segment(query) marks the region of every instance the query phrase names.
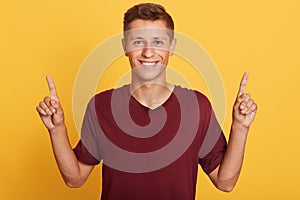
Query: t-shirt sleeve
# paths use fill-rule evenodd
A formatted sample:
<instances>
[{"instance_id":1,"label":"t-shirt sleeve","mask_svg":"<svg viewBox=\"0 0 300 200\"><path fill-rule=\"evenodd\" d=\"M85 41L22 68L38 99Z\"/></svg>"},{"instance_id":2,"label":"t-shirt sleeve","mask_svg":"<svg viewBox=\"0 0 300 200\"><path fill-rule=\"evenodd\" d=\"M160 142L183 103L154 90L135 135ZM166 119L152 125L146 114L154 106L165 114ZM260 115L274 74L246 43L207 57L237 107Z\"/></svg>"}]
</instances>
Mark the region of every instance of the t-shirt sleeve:
<instances>
[{"instance_id":1,"label":"t-shirt sleeve","mask_svg":"<svg viewBox=\"0 0 300 200\"><path fill-rule=\"evenodd\" d=\"M206 174L210 173L220 165L227 147L227 142L223 132L220 126L212 109L211 108L210 115L210 119L208 124L209 124L203 141L199 152L199 163Z\"/></svg>"},{"instance_id":2,"label":"t-shirt sleeve","mask_svg":"<svg viewBox=\"0 0 300 200\"><path fill-rule=\"evenodd\" d=\"M225 151L227 147L225 136L222 134L217 141L217 142L211 151L203 158L199 158L199 163L206 174L209 174L220 165L224 155Z\"/></svg>"},{"instance_id":3,"label":"t-shirt sleeve","mask_svg":"<svg viewBox=\"0 0 300 200\"><path fill-rule=\"evenodd\" d=\"M91 165L96 165L100 163L100 161L98 160L88 151L84 145L81 140L77 143L77 144L75 148L73 150L78 160L86 164Z\"/></svg>"},{"instance_id":4,"label":"t-shirt sleeve","mask_svg":"<svg viewBox=\"0 0 300 200\"><path fill-rule=\"evenodd\" d=\"M86 164L92 165L96 165L100 163L101 159L102 159L100 153L97 140L97 134L99 130L99 125L95 110L95 102L94 98L92 98L87 107L84 117L81 129L81 138L74 149L73 150L78 160Z\"/></svg>"}]
</instances>

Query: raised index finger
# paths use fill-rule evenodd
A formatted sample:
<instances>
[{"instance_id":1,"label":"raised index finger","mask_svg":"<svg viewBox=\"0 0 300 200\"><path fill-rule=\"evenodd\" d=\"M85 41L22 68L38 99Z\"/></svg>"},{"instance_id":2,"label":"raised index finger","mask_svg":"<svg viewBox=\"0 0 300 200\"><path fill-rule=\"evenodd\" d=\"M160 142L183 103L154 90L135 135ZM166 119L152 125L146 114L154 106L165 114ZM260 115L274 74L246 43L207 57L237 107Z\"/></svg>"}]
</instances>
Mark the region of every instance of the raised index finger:
<instances>
[{"instance_id":1,"label":"raised index finger","mask_svg":"<svg viewBox=\"0 0 300 200\"><path fill-rule=\"evenodd\" d=\"M238 96L242 95L244 93L246 86L249 74L248 72L245 72L242 78L240 85Z\"/></svg>"},{"instance_id":2,"label":"raised index finger","mask_svg":"<svg viewBox=\"0 0 300 200\"><path fill-rule=\"evenodd\" d=\"M49 89L51 98L57 101L58 101L57 93L56 92L56 88L53 81L52 80L50 76L46 76L47 82Z\"/></svg>"}]
</instances>

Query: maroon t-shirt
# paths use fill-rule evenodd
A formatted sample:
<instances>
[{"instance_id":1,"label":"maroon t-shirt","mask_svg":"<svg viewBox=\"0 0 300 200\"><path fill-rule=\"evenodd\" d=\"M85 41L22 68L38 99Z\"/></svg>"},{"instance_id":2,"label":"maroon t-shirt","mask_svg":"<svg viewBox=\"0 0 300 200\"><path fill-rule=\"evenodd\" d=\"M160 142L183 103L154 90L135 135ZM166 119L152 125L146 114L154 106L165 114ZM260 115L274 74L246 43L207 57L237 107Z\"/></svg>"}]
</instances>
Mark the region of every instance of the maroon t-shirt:
<instances>
[{"instance_id":1,"label":"maroon t-shirt","mask_svg":"<svg viewBox=\"0 0 300 200\"><path fill-rule=\"evenodd\" d=\"M81 162L92 165L99 164L103 159L102 182L102 192L101 199L106 200L195 200L197 172L199 163L206 174L210 173L220 164L227 146L227 142L214 114L209 100L200 92L176 86L168 99L160 106L154 109L149 109L138 102L135 98L130 95L128 84L118 89L110 90L97 94L89 103L83 121L81 133L81 139L73 151Z\"/></svg>"}]
</instances>

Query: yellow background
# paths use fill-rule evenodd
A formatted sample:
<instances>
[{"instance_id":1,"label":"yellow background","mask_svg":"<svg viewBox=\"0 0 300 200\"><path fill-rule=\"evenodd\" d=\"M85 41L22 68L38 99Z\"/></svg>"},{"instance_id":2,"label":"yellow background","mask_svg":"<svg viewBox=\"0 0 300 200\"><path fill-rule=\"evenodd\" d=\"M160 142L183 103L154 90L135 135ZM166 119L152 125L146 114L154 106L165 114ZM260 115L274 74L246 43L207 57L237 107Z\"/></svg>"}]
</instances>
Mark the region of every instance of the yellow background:
<instances>
[{"instance_id":1,"label":"yellow background","mask_svg":"<svg viewBox=\"0 0 300 200\"><path fill-rule=\"evenodd\" d=\"M176 30L191 37L203 46L208 52L218 67L226 89L227 111L224 129L228 137L231 115L231 108L237 92L240 79L244 71L248 70L250 74L247 90L256 101L259 107L259 112L249 134L243 169L238 183L234 191L228 194L216 190L205 175L199 171L197 199L228 199L232 200L263 199L300 199L299 184L300 155L299 146L299 107L300 97L299 92L300 80L298 72L300 66L299 51L300 53L299 1L295 0L276 1L266 0L240 1L236 0L220 1L186 0L184 1L153 1L163 4L174 18ZM34 108L44 96L49 94L44 77L48 74L52 76L56 84L61 101L64 107L71 142L74 146L78 139L72 114L72 95L75 78L82 62L94 47L109 37L122 31L122 14L131 6L142 1L78 1L64 0L40 1L36 0L22 1L11 0L1 2L0 11L0 59L1 71L0 75L1 97L0 170L0 199L6 200L25 199L35 200L60 199L99 199L101 182L100 175L101 171L100 167L95 168L88 181L81 189L70 189L64 186L53 158L49 137ZM173 66L185 65L176 55L171 62ZM197 77L190 76L190 81L197 82ZM194 87L201 90L202 85L200 83ZM108 81L104 87L114 84Z\"/></svg>"}]
</instances>

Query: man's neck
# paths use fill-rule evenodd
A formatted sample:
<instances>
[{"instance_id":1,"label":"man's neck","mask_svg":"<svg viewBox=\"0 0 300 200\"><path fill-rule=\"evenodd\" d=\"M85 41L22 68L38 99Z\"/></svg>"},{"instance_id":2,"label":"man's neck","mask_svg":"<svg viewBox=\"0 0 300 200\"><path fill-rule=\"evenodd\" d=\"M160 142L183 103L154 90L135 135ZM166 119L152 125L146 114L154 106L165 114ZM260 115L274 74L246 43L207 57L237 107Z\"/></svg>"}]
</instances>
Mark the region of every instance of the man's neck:
<instances>
[{"instance_id":1,"label":"man's neck","mask_svg":"<svg viewBox=\"0 0 300 200\"><path fill-rule=\"evenodd\" d=\"M169 98L173 91L174 87L174 85L169 84L169 83L165 81L161 83L145 83L141 84L133 83L130 84L130 92L135 99L140 103L145 106L151 109L154 109L162 105Z\"/></svg>"}]
</instances>

